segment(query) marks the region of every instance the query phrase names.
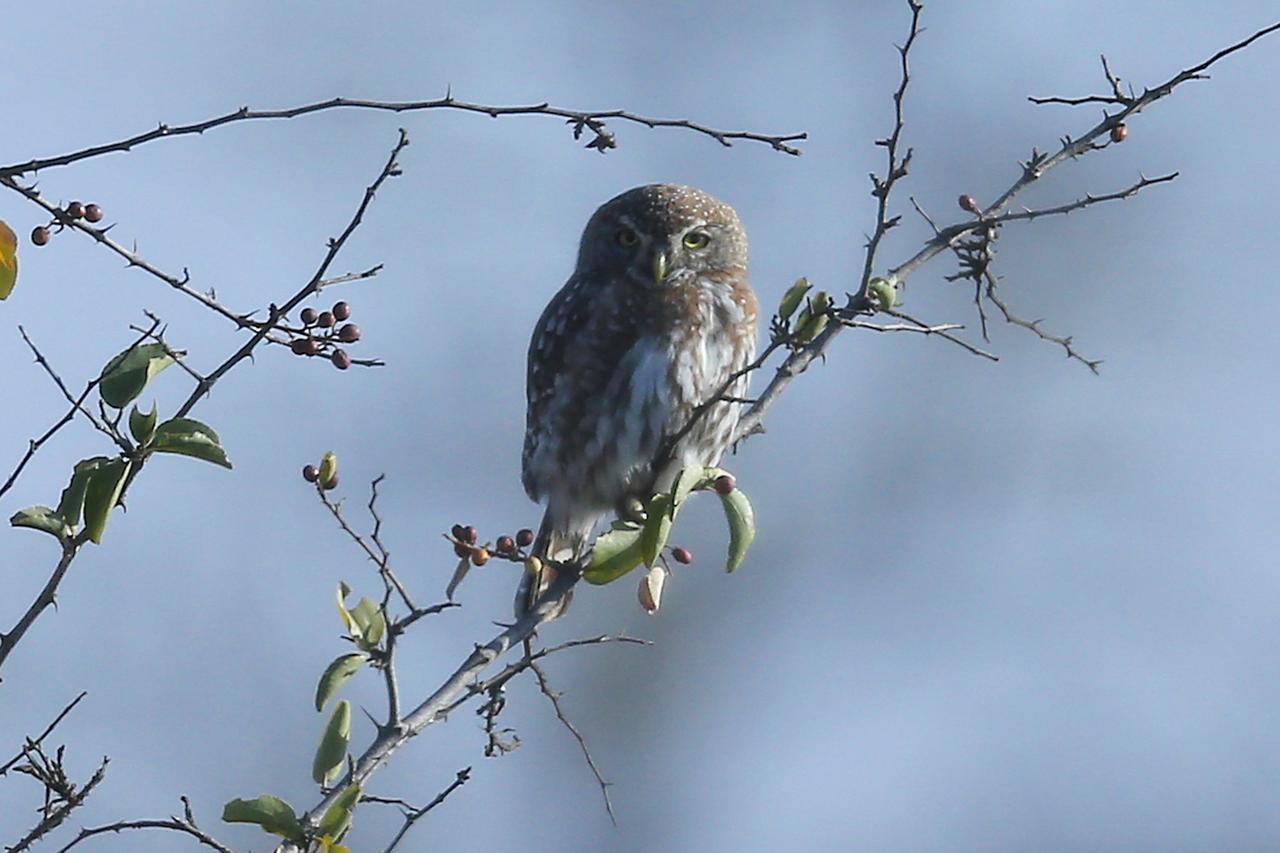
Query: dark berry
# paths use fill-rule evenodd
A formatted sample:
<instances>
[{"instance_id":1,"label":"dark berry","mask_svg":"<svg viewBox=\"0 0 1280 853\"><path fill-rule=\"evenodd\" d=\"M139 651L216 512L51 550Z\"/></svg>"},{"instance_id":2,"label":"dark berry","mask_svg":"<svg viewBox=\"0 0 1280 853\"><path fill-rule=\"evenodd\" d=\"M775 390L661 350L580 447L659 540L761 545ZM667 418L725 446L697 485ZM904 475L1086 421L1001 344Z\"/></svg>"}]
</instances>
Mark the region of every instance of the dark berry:
<instances>
[{"instance_id":1,"label":"dark berry","mask_svg":"<svg viewBox=\"0 0 1280 853\"><path fill-rule=\"evenodd\" d=\"M336 489L339 484L339 475L335 472L323 485L323 487L326 491Z\"/></svg>"},{"instance_id":2,"label":"dark berry","mask_svg":"<svg viewBox=\"0 0 1280 853\"><path fill-rule=\"evenodd\" d=\"M361 336L361 331L357 325L348 323L340 328L338 332L338 336L339 340L345 343L353 343L359 340Z\"/></svg>"},{"instance_id":3,"label":"dark berry","mask_svg":"<svg viewBox=\"0 0 1280 853\"><path fill-rule=\"evenodd\" d=\"M716 478L713 483L714 489L719 495L724 496L733 492L736 487L736 481L732 475L726 474Z\"/></svg>"},{"instance_id":4,"label":"dark berry","mask_svg":"<svg viewBox=\"0 0 1280 853\"><path fill-rule=\"evenodd\" d=\"M498 554L507 554L515 551L515 543L512 537L504 535L498 538L495 547Z\"/></svg>"},{"instance_id":5,"label":"dark berry","mask_svg":"<svg viewBox=\"0 0 1280 853\"><path fill-rule=\"evenodd\" d=\"M308 482L314 483L318 478L318 471L316 466L308 464L302 468L302 477Z\"/></svg>"},{"instance_id":6,"label":"dark berry","mask_svg":"<svg viewBox=\"0 0 1280 853\"><path fill-rule=\"evenodd\" d=\"M478 536L478 532L474 526L468 526L463 527L462 535L458 538L469 544L474 544L477 540Z\"/></svg>"},{"instance_id":7,"label":"dark berry","mask_svg":"<svg viewBox=\"0 0 1280 853\"><path fill-rule=\"evenodd\" d=\"M672 550L672 555L676 562L686 565L690 564L693 560L693 555L687 548L681 547L677 547Z\"/></svg>"},{"instance_id":8,"label":"dark berry","mask_svg":"<svg viewBox=\"0 0 1280 853\"><path fill-rule=\"evenodd\" d=\"M31 239L34 244L38 246L42 246L47 244L51 238L51 232L46 226L36 226L31 233Z\"/></svg>"},{"instance_id":9,"label":"dark berry","mask_svg":"<svg viewBox=\"0 0 1280 853\"><path fill-rule=\"evenodd\" d=\"M335 322L335 318L331 312L326 311L319 314L316 321L319 326L323 328L328 328L333 326Z\"/></svg>"},{"instance_id":10,"label":"dark berry","mask_svg":"<svg viewBox=\"0 0 1280 853\"><path fill-rule=\"evenodd\" d=\"M958 198L958 204L962 209L972 213L979 213L979 208L977 202L972 195L964 194Z\"/></svg>"},{"instance_id":11,"label":"dark berry","mask_svg":"<svg viewBox=\"0 0 1280 853\"><path fill-rule=\"evenodd\" d=\"M101 221L104 215L100 206L92 203L84 207L84 218L91 223L95 223Z\"/></svg>"},{"instance_id":12,"label":"dark berry","mask_svg":"<svg viewBox=\"0 0 1280 853\"><path fill-rule=\"evenodd\" d=\"M451 529L452 536L456 539L462 539L464 535L465 527L459 524L454 524Z\"/></svg>"},{"instance_id":13,"label":"dark berry","mask_svg":"<svg viewBox=\"0 0 1280 853\"><path fill-rule=\"evenodd\" d=\"M471 561L474 566L479 567L487 563L490 558L489 552L484 548L477 548L471 554Z\"/></svg>"},{"instance_id":14,"label":"dark berry","mask_svg":"<svg viewBox=\"0 0 1280 853\"><path fill-rule=\"evenodd\" d=\"M340 301L333 306L331 312L336 320L341 321L347 320L351 314L351 309L348 303L344 301Z\"/></svg>"},{"instance_id":15,"label":"dark berry","mask_svg":"<svg viewBox=\"0 0 1280 853\"><path fill-rule=\"evenodd\" d=\"M315 342L309 338L299 338L294 340L290 344L290 348L293 353L297 355L308 355L309 345Z\"/></svg>"},{"instance_id":16,"label":"dark berry","mask_svg":"<svg viewBox=\"0 0 1280 853\"><path fill-rule=\"evenodd\" d=\"M330 357L331 361L335 367L341 370L345 370L349 368L352 362L351 357L343 350L339 349L335 349Z\"/></svg>"},{"instance_id":17,"label":"dark berry","mask_svg":"<svg viewBox=\"0 0 1280 853\"><path fill-rule=\"evenodd\" d=\"M314 308L306 308L300 313L301 321L306 325L310 325L315 323L319 314Z\"/></svg>"},{"instance_id":18,"label":"dark berry","mask_svg":"<svg viewBox=\"0 0 1280 853\"><path fill-rule=\"evenodd\" d=\"M461 558L465 558L470 556L471 550L465 543L454 543L454 550L456 555Z\"/></svg>"},{"instance_id":19,"label":"dark berry","mask_svg":"<svg viewBox=\"0 0 1280 853\"><path fill-rule=\"evenodd\" d=\"M1123 123L1119 123L1112 127L1110 131L1110 138L1112 142L1117 143L1123 142L1127 138L1128 132L1127 126Z\"/></svg>"},{"instance_id":20,"label":"dark berry","mask_svg":"<svg viewBox=\"0 0 1280 853\"><path fill-rule=\"evenodd\" d=\"M535 537L533 531L526 528L518 531L515 540L517 545L522 548L530 546L533 542Z\"/></svg>"},{"instance_id":21,"label":"dark berry","mask_svg":"<svg viewBox=\"0 0 1280 853\"><path fill-rule=\"evenodd\" d=\"M68 217L72 219L79 219L83 217L85 213L85 209L82 203L78 201L73 201L66 206L65 211Z\"/></svg>"}]
</instances>

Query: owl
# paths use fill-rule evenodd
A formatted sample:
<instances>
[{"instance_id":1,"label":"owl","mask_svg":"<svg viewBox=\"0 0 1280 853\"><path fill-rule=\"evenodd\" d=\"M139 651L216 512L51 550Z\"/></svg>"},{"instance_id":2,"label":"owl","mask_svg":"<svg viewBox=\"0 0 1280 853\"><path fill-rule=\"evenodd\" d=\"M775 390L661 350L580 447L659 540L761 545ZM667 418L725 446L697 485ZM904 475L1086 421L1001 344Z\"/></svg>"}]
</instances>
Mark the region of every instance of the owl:
<instances>
[{"instance_id":1,"label":"owl","mask_svg":"<svg viewBox=\"0 0 1280 853\"><path fill-rule=\"evenodd\" d=\"M602 516L671 486L680 469L694 465L716 465L729 445L739 417L739 401L717 401L672 445L698 407L718 394L733 375L754 359L758 304L747 277L747 238L733 208L696 188L657 183L634 188L605 203L590 218L582 236L575 271L543 310L528 349L526 430L523 452L523 486L531 499L547 505L532 552L546 561L566 563L582 559L594 527ZM549 565L538 578L526 573L516 598L517 617L527 611L550 581L554 568ZM723 396L741 399L749 379L738 377Z\"/></svg>"}]
</instances>

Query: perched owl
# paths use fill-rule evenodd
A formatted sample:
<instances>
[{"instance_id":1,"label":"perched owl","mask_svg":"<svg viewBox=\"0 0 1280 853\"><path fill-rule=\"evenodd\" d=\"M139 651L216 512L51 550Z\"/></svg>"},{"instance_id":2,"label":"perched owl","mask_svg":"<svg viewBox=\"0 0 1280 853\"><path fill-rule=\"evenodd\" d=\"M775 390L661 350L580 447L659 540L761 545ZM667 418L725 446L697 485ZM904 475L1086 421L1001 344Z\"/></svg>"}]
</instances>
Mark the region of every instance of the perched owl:
<instances>
[{"instance_id":1,"label":"perched owl","mask_svg":"<svg viewBox=\"0 0 1280 853\"><path fill-rule=\"evenodd\" d=\"M634 497L642 500L669 486L684 466L716 464L730 443L739 415L737 402L721 401L708 410L666 455L663 451L700 405L715 396L734 373L753 360L756 343L757 301L747 279L747 238L733 208L692 187L658 184L631 189L598 208L585 227L574 272L541 314L529 345L527 375L527 422L523 454L523 484L530 498L547 506L532 553L562 563L581 558L596 522ZM516 598L516 616L523 614L549 581L550 568L539 578L525 577ZM725 394L741 398L748 381L744 375Z\"/></svg>"}]
</instances>

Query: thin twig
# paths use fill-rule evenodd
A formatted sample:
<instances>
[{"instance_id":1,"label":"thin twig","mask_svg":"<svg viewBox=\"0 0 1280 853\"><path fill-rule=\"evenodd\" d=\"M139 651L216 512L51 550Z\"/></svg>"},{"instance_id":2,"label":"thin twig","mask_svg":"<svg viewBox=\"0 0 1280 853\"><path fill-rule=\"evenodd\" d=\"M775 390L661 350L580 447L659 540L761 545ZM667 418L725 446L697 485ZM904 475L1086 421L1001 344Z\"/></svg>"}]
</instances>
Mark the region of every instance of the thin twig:
<instances>
[{"instance_id":1,"label":"thin twig","mask_svg":"<svg viewBox=\"0 0 1280 853\"><path fill-rule=\"evenodd\" d=\"M453 781L431 801L421 808L415 808L410 806L402 800L364 796L360 800L368 802L391 803L399 806L403 809L404 822L382 853L392 853L407 833L418 820L445 801L449 795L469 781L472 768L468 767L459 771Z\"/></svg>"},{"instance_id":2,"label":"thin twig","mask_svg":"<svg viewBox=\"0 0 1280 853\"><path fill-rule=\"evenodd\" d=\"M0 767L0 776L5 776L9 770L25 757L28 750L41 745L45 739L62 721L87 695L87 691L81 691L47 726L41 734L35 738L27 738L21 751L12 759Z\"/></svg>"},{"instance_id":3,"label":"thin twig","mask_svg":"<svg viewBox=\"0 0 1280 853\"><path fill-rule=\"evenodd\" d=\"M584 758L600 789L606 810L613 825L617 826L617 819L612 804L608 789L611 783L604 779L591 753L585 738L566 715L560 703L561 694L553 690L544 669L536 663L531 663L530 667L537 679L540 691L551 703L558 719L577 741Z\"/></svg>"}]
</instances>

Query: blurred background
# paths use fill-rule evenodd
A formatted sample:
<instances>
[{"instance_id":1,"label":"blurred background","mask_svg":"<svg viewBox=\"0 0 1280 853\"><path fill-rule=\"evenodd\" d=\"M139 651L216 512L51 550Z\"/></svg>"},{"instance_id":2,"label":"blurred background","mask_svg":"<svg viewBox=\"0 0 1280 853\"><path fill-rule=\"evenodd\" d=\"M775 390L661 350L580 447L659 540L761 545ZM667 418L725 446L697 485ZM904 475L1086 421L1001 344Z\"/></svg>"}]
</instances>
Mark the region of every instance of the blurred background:
<instances>
[{"instance_id":1,"label":"blurred background","mask_svg":"<svg viewBox=\"0 0 1280 853\"><path fill-rule=\"evenodd\" d=\"M1227 60L1130 123L1129 141L1060 168L1022 199L1045 207L1177 169L1182 176L1126 202L1006 230L998 245L1006 299L1105 364L1099 377L1023 330L993 324L996 365L934 338L850 332L788 392L731 465L755 503L761 530L748 562L731 577L720 569L726 534L715 501L698 500L675 533L696 559L672 579L657 618L636 605L636 577L580 592L571 615L544 630L547 643L612 631L651 638L655 646L583 648L550 659L550 674L613 788L616 829L575 744L529 679L514 684L503 720L523 741L512 755L483 759L483 727L468 707L403 748L369 791L425 803L468 765L473 780L418 825L402 850L1260 849L1280 846L1280 578L1277 574L1276 240L1279 35ZM0 750L6 758L84 688L90 695L53 736L82 780L109 754L107 779L72 824L170 815L188 795L203 826L236 849L271 849L259 829L219 824L224 801L271 791L302 809L317 800L309 764L324 719L310 707L318 673L344 646L332 594L340 578L370 596L381 590L371 566L339 532L297 473L328 449L339 453L349 514L360 521L370 478L387 473L381 507L395 567L422 602L439 601L455 560L440 534L461 521L492 538L538 521L519 484L525 343L542 307L571 271L581 226L601 201L652 180L693 183L734 204L752 236L754 283L769 307L798 275L838 293L853 286L874 211L866 174L880 169L908 13L904 3L706 4L167 4L104 1L65 15L31 3L7 11L4 163L46 156L248 106L285 107L327 97L464 100L630 110L733 129L810 133L798 159L746 142L727 149L693 133L612 123L620 147L601 157L554 119L348 112L230 126L39 174L47 198L99 202L121 241L243 311L286 297L310 277L404 125L414 141L338 264L339 272L385 263L380 277L325 293L349 301L365 335L352 354L386 359L386 368L343 372L273 347L236 369L194 413L220 430L235 471L174 457L149 465L99 547L86 548L48 611L8 662L0 690ZM1273 21L1271 2L931 3L914 57L906 140L916 151L883 264L900 263L929 233L907 195L942 223L958 220L960 192L986 203L1018 176L1018 161L1096 123L1097 107L1032 106L1025 96L1103 92L1099 53L1135 88L1155 84ZM198 368L212 368L243 340L229 324L75 234L36 249L25 238L42 212L9 193L0 213L22 237L20 283L0 309L0 450L5 474L65 406L16 334L21 323L72 387L83 387L152 309ZM423 698L508 611L516 571L496 561L466 580L459 609L417 624L402 646L401 682L408 700ZM109 449L80 423L50 443L0 505L0 515L56 499L75 460ZM47 536L0 530L6 629L32 598L57 559ZM911 278L904 308L930 321L976 324L969 287L942 281L955 265L946 257ZM34 784L0 779L0 838L15 840L36 822ZM357 813L353 850L381 849L400 820L392 808L365 805ZM182 836L128 834L85 845L103 851L194 849ZM189 388L180 370L167 371L141 399L172 412ZM366 672L345 695L381 715L381 684ZM356 744L372 731L358 714Z\"/></svg>"}]
</instances>

